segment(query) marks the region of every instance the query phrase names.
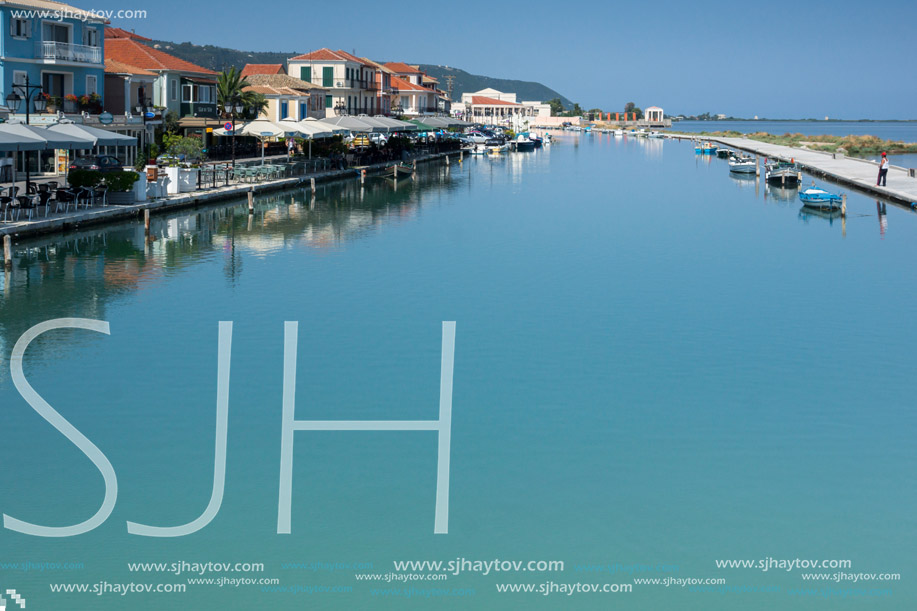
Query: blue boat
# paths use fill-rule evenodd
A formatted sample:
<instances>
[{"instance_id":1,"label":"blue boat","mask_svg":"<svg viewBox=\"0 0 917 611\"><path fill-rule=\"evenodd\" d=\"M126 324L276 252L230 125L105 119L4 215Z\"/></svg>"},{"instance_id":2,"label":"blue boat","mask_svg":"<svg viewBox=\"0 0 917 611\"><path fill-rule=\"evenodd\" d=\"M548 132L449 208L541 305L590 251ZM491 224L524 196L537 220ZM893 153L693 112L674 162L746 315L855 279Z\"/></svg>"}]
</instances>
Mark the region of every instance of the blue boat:
<instances>
[{"instance_id":1,"label":"blue boat","mask_svg":"<svg viewBox=\"0 0 917 611\"><path fill-rule=\"evenodd\" d=\"M800 191L799 195L800 199L805 207L821 210L838 210L842 201L842 196L822 190L813 186L813 187Z\"/></svg>"}]
</instances>

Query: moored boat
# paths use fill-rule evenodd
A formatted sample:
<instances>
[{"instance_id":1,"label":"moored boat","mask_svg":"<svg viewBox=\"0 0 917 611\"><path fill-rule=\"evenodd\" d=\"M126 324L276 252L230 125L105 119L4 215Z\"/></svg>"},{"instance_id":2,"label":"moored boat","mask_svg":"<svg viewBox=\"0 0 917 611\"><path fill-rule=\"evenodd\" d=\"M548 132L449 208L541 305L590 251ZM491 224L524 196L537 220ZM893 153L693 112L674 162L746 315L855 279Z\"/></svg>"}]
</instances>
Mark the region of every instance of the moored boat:
<instances>
[{"instance_id":1,"label":"moored boat","mask_svg":"<svg viewBox=\"0 0 917 611\"><path fill-rule=\"evenodd\" d=\"M405 176L412 176L414 172L414 168L413 165L404 163L398 163L387 167L383 173L383 176L391 178Z\"/></svg>"},{"instance_id":2,"label":"moored boat","mask_svg":"<svg viewBox=\"0 0 917 611\"><path fill-rule=\"evenodd\" d=\"M757 164L754 158L745 156L741 157L736 156L728 161L729 166L729 170L731 173L744 174L755 174L757 171Z\"/></svg>"},{"instance_id":3,"label":"moored boat","mask_svg":"<svg viewBox=\"0 0 917 611\"><path fill-rule=\"evenodd\" d=\"M777 161L779 162L767 163L765 166L765 180L773 184L790 185L797 185L800 179L800 172L799 168L795 162L791 162Z\"/></svg>"},{"instance_id":4,"label":"moored boat","mask_svg":"<svg viewBox=\"0 0 917 611\"><path fill-rule=\"evenodd\" d=\"M519 134L514 141L516 151L524 152L533 151L535 148L535 142L530 139L529 137L524 134Z\"/></svg>"},{"instance_id":5,"label":"moored boat","mask_svg":"<svg viewBox=\"0 0 917 611\"><path fill-rule=\"evenodd\" d=\"M799 197L805 207L828 211L841 209L842 196L828 192L818 188L814 186L799 192Z\"/></svg>"}]
</instances>

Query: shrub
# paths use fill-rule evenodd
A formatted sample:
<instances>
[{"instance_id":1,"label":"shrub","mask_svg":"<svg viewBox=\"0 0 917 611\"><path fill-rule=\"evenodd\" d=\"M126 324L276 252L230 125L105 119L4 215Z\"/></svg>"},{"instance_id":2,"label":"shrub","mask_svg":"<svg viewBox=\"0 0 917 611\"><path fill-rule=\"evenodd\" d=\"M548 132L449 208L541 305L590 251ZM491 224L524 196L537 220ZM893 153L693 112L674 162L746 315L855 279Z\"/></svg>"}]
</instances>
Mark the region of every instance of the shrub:
<instances>
[{"instance_id":1,"label":"shrub","mask_svg":"<svg viewBox=\"0 0 917 611\"><path fill-rule=\"evenodd\" d=\"M77 188L84 187L91 188L97 186L103 179L102 172L95 170L84 170L76 169L70 171L67 178L68 182L72 188Z\"/></svg>"},{"instance_id":2,"label":"shrub","mask_svg":"<svg viewBox=\"0 0 917 611\"><path fill-rule=\"evenodd\" d=\"M112 192L127 192L133 189L135 183L139 178L139 174L133 171L123 171L107 172L104 176L104 182Z\"/></svg>"}]
</instances>

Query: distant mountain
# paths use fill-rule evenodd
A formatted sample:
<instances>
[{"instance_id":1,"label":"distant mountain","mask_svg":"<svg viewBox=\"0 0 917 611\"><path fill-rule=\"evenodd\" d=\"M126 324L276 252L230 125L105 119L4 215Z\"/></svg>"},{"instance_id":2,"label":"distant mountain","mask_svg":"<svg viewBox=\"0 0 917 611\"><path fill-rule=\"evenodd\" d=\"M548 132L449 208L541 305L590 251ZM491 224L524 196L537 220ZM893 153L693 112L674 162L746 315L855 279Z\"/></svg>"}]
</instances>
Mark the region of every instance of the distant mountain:
<instances>
[{"instance_id":1,"label":"distant mountain","mask_svg":"<svg viewBox=\"0 0 917 611\"><path fill-rule=\"evenodd\" d=\"M447 84L445 76L450 75L454 76L453 91L453 99L460 100L463 93L470 93L487 88L491 88L504 92L517 93L517 101L546 101L556 98L560 99L565 108L572 108L573 102L556 91L540 83L536 82L497 78L471 74L463 70L451 67L425 64L420 64L419 68L429 75L439 80L441 89L445 90Z\"/></svg>"},{"instance_id":2,"label":"distant mountain","mask_svg":"<svg viewBox=\"0 0 917 611\"><path fill-rule=\"evenodd\" d=\"M189 42L179 43L164 41L153 41L147 44L184 60L212 70L219 71L234 66L241 70L246 64L281 64L285 66L288 59L301 54L297 52L253 52L243 51L210 45L197 45Z\"/></svg>"},{"instance_id":3,"label":"distant mountain","mask_svg":"<svg viewBox=\"0 0 917 611\"><path fill-rule=\"evenodd\" d=\"M567 109L574 105L570 100L556 91L540 83L475 75L453 67L424 64L420 64L420 69L440 81L440 88L446 89L446 75L454 75L453 99L460 100L463 93L468 93L487 88L493 88L500 91L517 93L517 100L547 101L558 97ZM250 52L209 45L198 45L188 42L179 43L164 41L151 41L149 45L197 65L217 71L234 66L240 69L249 63L266 64L281 64L285 66L288 59L301 53L295 52Z\"/></svg>"}]
</instances>

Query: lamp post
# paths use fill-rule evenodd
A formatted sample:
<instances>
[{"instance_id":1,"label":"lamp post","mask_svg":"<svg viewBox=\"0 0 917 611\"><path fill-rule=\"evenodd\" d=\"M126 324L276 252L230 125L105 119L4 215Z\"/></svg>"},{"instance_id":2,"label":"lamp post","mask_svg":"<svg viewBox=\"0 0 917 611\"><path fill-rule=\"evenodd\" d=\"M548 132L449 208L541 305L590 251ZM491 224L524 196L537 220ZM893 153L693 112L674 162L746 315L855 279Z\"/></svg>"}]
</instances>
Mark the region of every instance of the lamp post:
<instances>
[{"instance_id":1,"label":"lamp post","mask_svg":"<svg viewBox=\"0 0 917 611\"><path fill-rule=\"evenodd\" d=\"M17 113L23 101L25 102L26 125L30 124L30 103L34 103L35 111L42 112L45 110L47 102L42 95L36 95L33 102L33 94L40 94L43 88L39 85L31 85L27 73L24 84L13 85L13 91L5 97L7 106L14 114ZM26 195L31 189L30 172L28 161L26 157ZM17 89L23 93L22 97L16 91Z\"/></svg>"},{"instance_id":2,"label":"lamp post","mask_svg":"<svg viewBox=\"0 0 917 611\"><path fill-rule=\"evenodd\" d=\"M344 100L340 100L335 104L334 109L337 115L338 116L342 116L346 114L346 106L343 101Z\"/></svg>"},{"instance_id":3,"label":"lamp post","mask_svg":"<svg viewBox=\"0 0 917 611\"><path fill-rule=\"evenodd\" d=\"M139 104L134 108L142 117L144 127L144 131L146 135L146 161L147 165L150 165L151 144L150 131L147 125L148 119L148 115L152 114L153 110L150 98L143 98L138 100Z\"/></svg>"},{"instance_id":4,"label":"lamp post","mask_svg":"<svg viewBox=\"0 0 917 611\"><path fill-rule=\"evenodd\" d=\"M226 113L231 114L232 132L232 145L232 169L235 170L236 150L236 141L235 126L236 116L241 114L243 107L239 98L234 98L226 102L223 107Z\"/></svg>"}]
</instances>

